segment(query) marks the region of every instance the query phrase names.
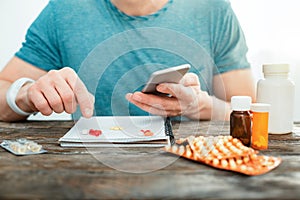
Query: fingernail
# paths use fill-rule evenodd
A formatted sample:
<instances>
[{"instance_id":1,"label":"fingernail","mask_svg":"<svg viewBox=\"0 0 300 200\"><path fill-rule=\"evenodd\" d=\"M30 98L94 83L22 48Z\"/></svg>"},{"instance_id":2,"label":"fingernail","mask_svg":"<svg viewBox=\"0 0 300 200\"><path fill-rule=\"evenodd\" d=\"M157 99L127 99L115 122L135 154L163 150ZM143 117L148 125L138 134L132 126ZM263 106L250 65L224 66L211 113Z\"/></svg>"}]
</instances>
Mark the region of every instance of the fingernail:
<instances>
[{"instance_id":1,"label":"fingernail","mask_svg":"<svg viewBox=\"0 0 300 200\"><path fill-rule=\"evenodd\" d=\"M139 101L143 100L142 99L139 95L135 94L132 96L134 100Z\"/></svg>"},{"instance_id":2,"label":"fingernail","mask_svg":"<svg viewBox=\"0 0 300 200\"><path fill-rule=\"evenodd\" d=\"M164 83L163 85L159 85L157 88L157 91L164 93L168 92L168 88Z\"/></svg>"},{"instance_id":3,"label":"fingernail","mask_svg":"<svg viewBox=\"0 0 300 200\"><path fill-rule=\"evenodd\" d=\"M132 96L132 94L131 93L127 93L125 96L128 101Z\"/></svg>"},{"instance_id":4,"label":"fingernail","mask_svg":"<svg viewBox=\"0 0 300 200\"><path fill-rule=\"evenodd\" d=\"M157 89L164 90L168 87L164 84L160 84L157 86L159 88Z\"/></svg>"},{"instance_id":5,"label":"fingernail","mask_svg":"<svg viewBox=\"0 0 300 200\"><path fill-rule=\"evenodd\" d=\"M89 117L93 115L93 110L92 110L88 108L86 108L85 111L85 115Z\"/></svg>"}]
</instances>

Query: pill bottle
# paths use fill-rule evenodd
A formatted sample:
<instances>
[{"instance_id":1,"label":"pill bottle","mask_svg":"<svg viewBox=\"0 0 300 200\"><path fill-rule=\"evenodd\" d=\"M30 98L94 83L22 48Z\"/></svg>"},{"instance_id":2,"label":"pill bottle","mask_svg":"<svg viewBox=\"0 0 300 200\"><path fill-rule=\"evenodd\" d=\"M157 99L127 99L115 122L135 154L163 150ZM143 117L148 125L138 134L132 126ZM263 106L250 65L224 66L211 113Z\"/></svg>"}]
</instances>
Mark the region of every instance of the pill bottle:
<instances>
[{"instance_id":1,"label":"pill bottle","mask_svg":"<svg viewBox=\"0 0 300 200\"><path fill-rule=\"evenodd\" d=\"M232 137L240 139L242 143L246 146L250 147L251 143L251 136L252 128L251 130L252 122L250 108L252 99L248 96L233 96L231 99L231 107L232 111L230 115L230 134Z\"/></svg>"},{"instance_id":2,"label":"pill bottle","mask_svg":"<svg viewBox=\"0 0 300 200\"><path fill-rule=\"evenodd\" d=\"M266 103L271 105L269 113L269 125L268 132L272 134L283 134L292 132L293 128L293 117L295 89L295 85L289 78L289 64L269 64L267 65L263 65L263 69L264 79L259 80L257 84L257 103Z\"/></svg>"},{"instance_id":3,"label":"pill bottle","mask_svg":"<svg viewBox=\"0 0 300 200\"><path fill-rule=\"evenodd\" d=\"M252 120L252 132L251 143L251 147L258 150L264 150L268 148L268 124L269 116L270 104L257 103L253 103L251 106Z\"/></svg>"}]
</instances>

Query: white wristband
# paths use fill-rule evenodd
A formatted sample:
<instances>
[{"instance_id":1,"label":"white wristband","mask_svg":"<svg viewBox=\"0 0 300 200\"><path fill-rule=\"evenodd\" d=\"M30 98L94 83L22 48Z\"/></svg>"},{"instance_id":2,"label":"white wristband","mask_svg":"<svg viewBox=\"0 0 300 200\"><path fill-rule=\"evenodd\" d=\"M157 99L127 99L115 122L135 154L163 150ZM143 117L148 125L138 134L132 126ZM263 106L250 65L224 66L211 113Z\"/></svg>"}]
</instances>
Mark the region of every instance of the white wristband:
<instances>
[{"instance_id":1,"label":"white wristband","mask_svg":"<svg viewBox=\"0 0 300 200\"><path fill-rule=\"evenodd\" d=\"M21 78L17 80L9 87L9 88L6 94L6 99L7 103L12 110L16 113L20 115L27 116L28 116L34 113L29 113L22 110L17 106L15 100L16 102L16 97L21 87L25 84L29 82L32 83L35 81L29 78Z\"/></svg>"}]
</instances>

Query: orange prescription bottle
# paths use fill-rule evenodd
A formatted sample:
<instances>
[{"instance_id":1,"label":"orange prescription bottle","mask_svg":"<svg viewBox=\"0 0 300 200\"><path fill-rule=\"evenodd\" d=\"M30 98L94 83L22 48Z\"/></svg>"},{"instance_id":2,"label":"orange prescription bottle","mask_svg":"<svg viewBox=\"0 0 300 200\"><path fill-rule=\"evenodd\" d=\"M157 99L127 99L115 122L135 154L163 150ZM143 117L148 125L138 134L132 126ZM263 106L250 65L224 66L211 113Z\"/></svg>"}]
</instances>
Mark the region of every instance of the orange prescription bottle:
<instances>
[{"instance_id":1,"label":"orange prescription bottle","mask_svg":"<svg viewBox=\"0 0 300 200\"><path fill-rule=\"evenodd\" d=\"M268 124L269 116L270 104L258 103L254 103L251 105L252 119L252 132L251 143L251 147L258 150L264 150L268 148Z\"/></svg>"}]
</instances>

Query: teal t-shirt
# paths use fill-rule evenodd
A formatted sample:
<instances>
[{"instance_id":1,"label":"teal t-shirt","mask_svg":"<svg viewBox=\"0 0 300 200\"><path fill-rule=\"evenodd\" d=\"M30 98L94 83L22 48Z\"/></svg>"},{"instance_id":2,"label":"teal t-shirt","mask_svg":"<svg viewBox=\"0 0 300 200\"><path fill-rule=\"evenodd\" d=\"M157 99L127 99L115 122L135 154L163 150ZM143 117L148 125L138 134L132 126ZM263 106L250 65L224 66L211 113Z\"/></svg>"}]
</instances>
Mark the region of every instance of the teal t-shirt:
<instances>
[{"instance_id":1,"label":"teal t-shirt","mask_svg":"<svg viewBox=\"0 0 300 200\"><path fill-rule=\"evenodd\" d=\"M237 69L250 68L246 58L247 48L244 36L237 19L228 1L222 0L170 0L159 12L146 16L129 16L119 10L108 0L51 0L28 30L25 41L16 56L31 64L45 70L60 69L66 66L73 68L86 85L89 91L95 95L95 115L103 116L108 115L148 115L143 111L129 103L125 98L125 93L137 91L144 85L152 72L161 69L186 63L192 64L191 72L198 74L202 89L213 95L212 80L214 75Z\"/></svg>"}]
</instances>

